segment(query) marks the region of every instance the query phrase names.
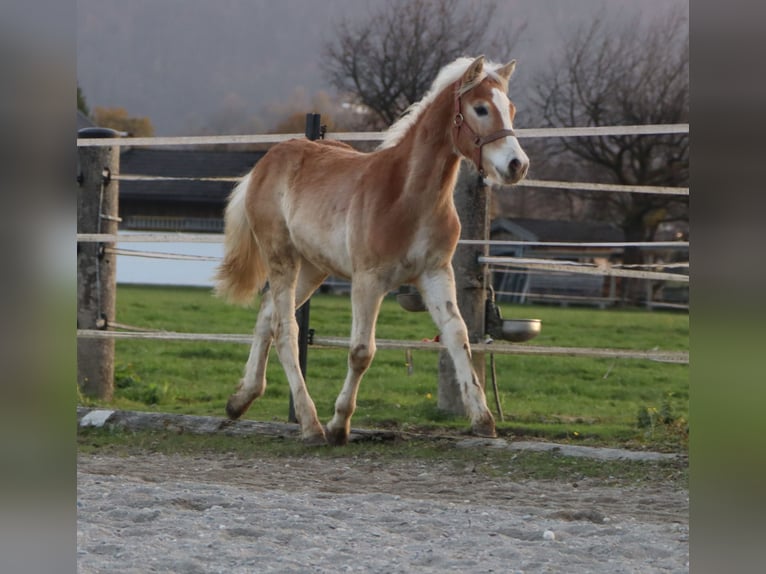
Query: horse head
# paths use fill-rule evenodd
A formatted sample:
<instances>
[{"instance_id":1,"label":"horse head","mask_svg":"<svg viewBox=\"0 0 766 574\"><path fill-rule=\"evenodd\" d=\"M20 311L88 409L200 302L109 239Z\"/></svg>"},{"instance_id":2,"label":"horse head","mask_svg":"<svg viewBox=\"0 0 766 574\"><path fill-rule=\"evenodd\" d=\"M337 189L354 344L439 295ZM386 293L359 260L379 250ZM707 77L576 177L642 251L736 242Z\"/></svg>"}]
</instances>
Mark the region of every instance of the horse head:
<instances>
[{"instance_id":1,"label":"horse head","mask_svg":"<svg viewBox=\"0 0 766 574\"><path fill-rule=\"evenodd\" d=\"M513 129L516 108L507 95L508 83L516 64L515 60L496 68L486 69L484 56L479 56L468 67L459 80L455 83L453 129L453 144L459 153L472 161L481 175L496 184L509 185L517 183L526 176L529 166L529 158L521 147Z\"/></svg>"}]
</instances>

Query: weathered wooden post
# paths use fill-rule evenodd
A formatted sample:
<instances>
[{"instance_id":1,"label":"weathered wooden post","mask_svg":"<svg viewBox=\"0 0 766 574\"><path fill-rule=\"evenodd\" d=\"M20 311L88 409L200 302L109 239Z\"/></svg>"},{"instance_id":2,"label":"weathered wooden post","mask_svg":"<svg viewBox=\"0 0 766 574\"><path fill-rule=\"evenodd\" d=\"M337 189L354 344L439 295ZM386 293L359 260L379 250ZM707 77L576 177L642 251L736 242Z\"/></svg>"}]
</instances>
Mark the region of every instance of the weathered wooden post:
<instances>
[{"instance_id":1,"label":"weathered wooden post","mask_svg":"<svg viewBox=\"0 0 766 574\"><path fill-rule=\"evenodd\" d=\"M119 172L119 147L78 147L78 200L77 233L93 233L116 234L118 226L118 183L115 177ZM83 329L106 329L115 316L116 286L116 256L106 250L114 244L89 242L77 244L78 305L77 312L77 327ZM114 339L77 339L78 386L84 395L110 401L113 395L114 375ZM95 138L108 138L119 137L119 132L104 128L86 128L78 131L78 137Z\"/></svg>"},{"instance_id":2,"label":"weathered wooden post","mask_svg":"<svg viewBox=\"0 0 766 574\"><path fill-rule=\"evenodd\" d=\"M452 263L455 274L457 293L457 303L468 330L470 344L483 342L485 334L485 305L487 294L487 278L486 265L479 263L479 257L489 255L488 245L458 245ZM468 162L463 161L454 195L454 199L461 223L461 239L486 240L489 236L489 220L488 203L490 188L483 183L475 169ZM451 358L444 349L440 352L439 367L439 380L437 405L440 409L450 413L464 415L465 413ZM484 353L472 352L473 364L481 385L484 387L486 370Z\"/></svg>"}]
</instances>

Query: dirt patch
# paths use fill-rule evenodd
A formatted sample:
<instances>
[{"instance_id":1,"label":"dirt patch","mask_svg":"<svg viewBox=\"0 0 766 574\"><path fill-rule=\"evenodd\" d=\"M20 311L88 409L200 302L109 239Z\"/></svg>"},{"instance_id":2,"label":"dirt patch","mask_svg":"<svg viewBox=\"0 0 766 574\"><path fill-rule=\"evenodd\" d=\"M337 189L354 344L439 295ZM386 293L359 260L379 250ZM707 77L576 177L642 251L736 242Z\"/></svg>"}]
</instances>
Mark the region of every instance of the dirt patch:
<instances>
[{"instance_id":1,"label":"dirt patch","mask_svg":"<svg viewBox=\"0 0 766 574\"><path fill-rule=\"evenodd\" d=\"M462 469L433 460L388 461L287 457L246 460L231 454L196 456L154 454L130 456L80 454L78 461L78 563L80 572L386 572L688 572L688 492L670 484L610 485L595 479L571 481L515 481L506 476L487 477L469 465Z\"/></svg>"}]
</instances>

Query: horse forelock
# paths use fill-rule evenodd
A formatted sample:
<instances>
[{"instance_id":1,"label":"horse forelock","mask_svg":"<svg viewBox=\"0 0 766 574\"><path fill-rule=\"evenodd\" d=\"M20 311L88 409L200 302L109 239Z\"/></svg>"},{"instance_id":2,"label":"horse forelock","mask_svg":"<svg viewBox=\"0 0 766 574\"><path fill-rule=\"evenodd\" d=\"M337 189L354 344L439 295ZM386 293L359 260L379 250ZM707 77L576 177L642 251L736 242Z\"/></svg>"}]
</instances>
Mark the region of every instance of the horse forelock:
<instances>
[{"instance_id":1,"label":"horse forelock","mask_svg":"<svg viewBox=\"0 0 766 574\"><path fill-rule=\"evenodd\" d=\"M441 92L460 79L474 60L474 58L466 57L460 57L441 69L426 94L417 102L408 107L399 119L386 130L383 141L377 148L382 149L392 147L400 142L408 131L417 121L424 111L436 98ZM505 82L496 74L496 70L503 65L495 62L485 61L483 73L472 83L465 86L461 89L461 94L479 84L489 75L502 84Z\"/></svg>"}]
</instances>

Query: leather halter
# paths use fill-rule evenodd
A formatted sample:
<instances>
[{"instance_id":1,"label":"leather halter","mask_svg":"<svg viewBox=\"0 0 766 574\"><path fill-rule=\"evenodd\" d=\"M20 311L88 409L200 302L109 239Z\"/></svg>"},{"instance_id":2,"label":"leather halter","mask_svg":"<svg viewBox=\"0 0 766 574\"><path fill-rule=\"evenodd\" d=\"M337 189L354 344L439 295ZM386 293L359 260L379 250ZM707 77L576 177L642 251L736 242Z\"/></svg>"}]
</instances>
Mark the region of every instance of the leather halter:
<instances>
[{"instance_id":1,"label":"leather halter","mask_svg":"<svg viewBox=\"0 0 766 574\"><path fill-rule=\"evenodd\" d=\"M466 122L461 110L462 106L460 90L461 84L460 79L455 85L455 115L453 119L453 142L456 148L461 128L464 128L471 138L474 147L471 154L471 159L482 178L487 176L483 168L482 149L484 145L505 137L516 135L513 129L502 129L491 133L485 136L479 136Z\"/></svg>"}]
</instances>

